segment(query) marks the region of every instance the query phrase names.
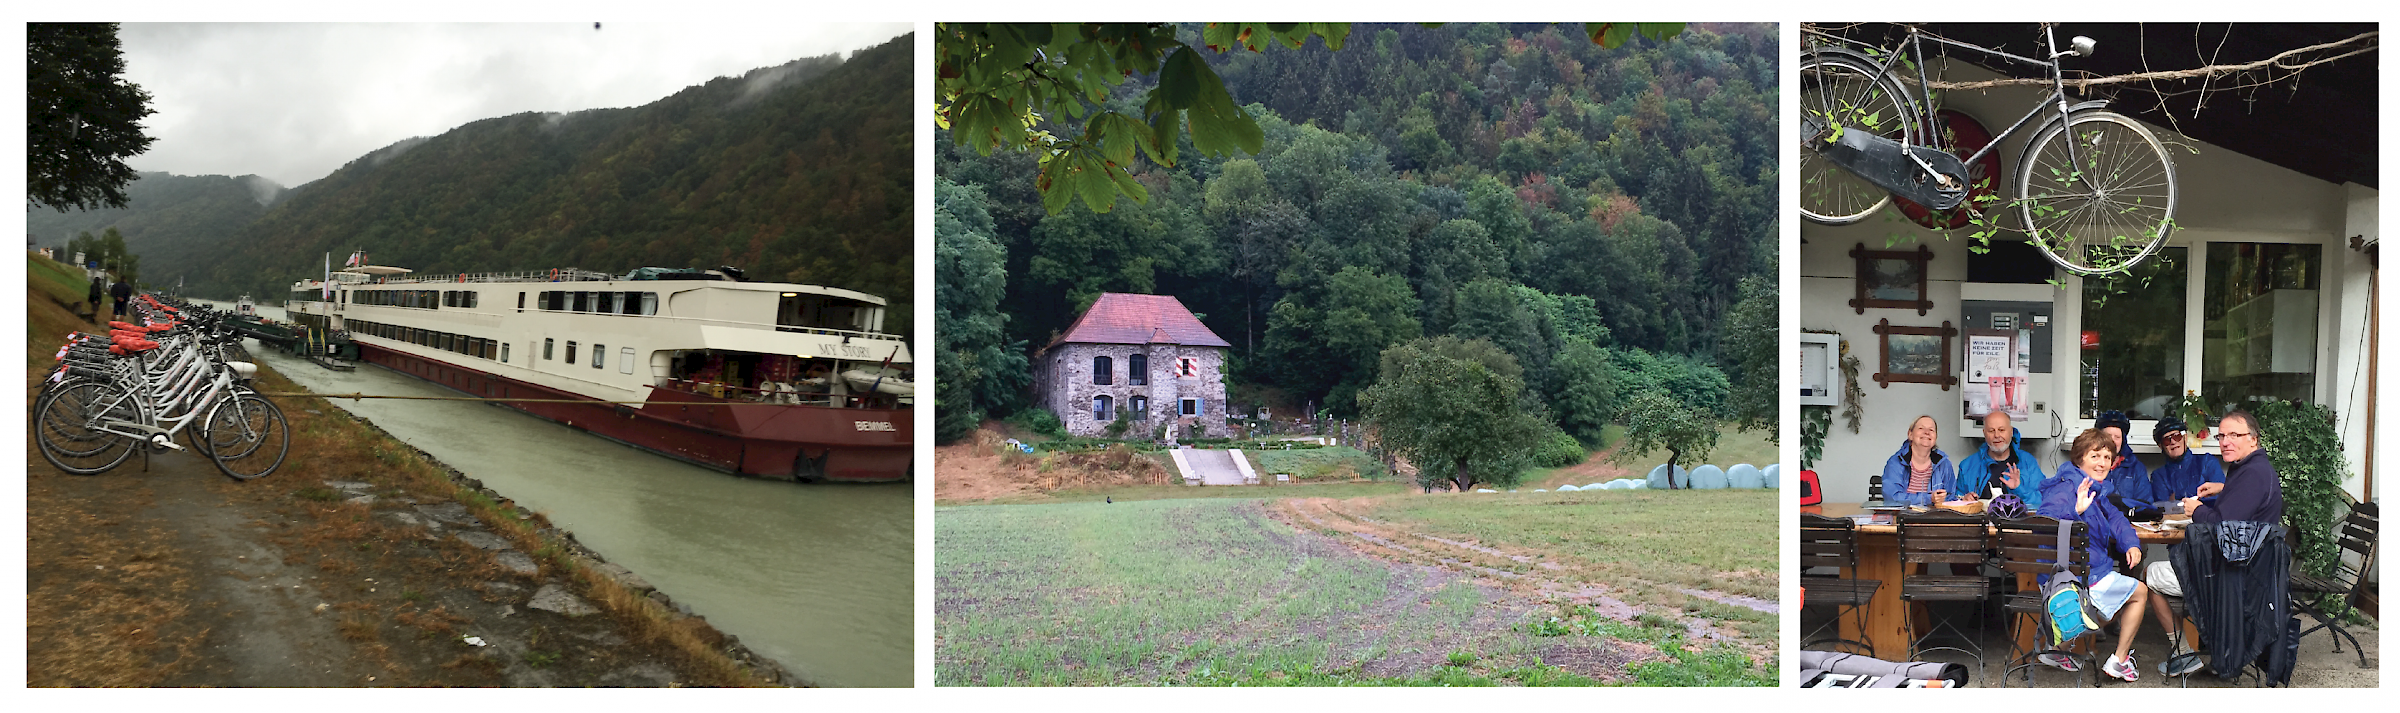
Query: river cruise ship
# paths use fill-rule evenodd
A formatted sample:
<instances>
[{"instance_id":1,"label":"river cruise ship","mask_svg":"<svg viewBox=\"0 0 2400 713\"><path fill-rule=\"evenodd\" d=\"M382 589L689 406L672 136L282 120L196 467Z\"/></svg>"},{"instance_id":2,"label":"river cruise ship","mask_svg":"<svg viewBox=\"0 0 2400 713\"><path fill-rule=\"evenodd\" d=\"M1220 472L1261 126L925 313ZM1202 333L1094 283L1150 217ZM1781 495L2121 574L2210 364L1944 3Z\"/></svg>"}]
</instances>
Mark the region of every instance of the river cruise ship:
<instances>
[{"instance_id":1,"label":"river cruise ship","mask_svg":"<svg viewBox=\"0 0 2400 713\"><path fill-rule=\"evenodd\" d=\"M806 481L905 481L912 476L912 358L901 336L882 332L886 300L875 295L823 286L745 281L738 270L637 269L623 276L566 268L531 272L419 275L398 267L358 265L295 283L285 308L290 319L318 329L348 333L363 360L476 396L520 400L496 402L574 428L695 464L748 476Z\"/></svg>"}]
</instances>

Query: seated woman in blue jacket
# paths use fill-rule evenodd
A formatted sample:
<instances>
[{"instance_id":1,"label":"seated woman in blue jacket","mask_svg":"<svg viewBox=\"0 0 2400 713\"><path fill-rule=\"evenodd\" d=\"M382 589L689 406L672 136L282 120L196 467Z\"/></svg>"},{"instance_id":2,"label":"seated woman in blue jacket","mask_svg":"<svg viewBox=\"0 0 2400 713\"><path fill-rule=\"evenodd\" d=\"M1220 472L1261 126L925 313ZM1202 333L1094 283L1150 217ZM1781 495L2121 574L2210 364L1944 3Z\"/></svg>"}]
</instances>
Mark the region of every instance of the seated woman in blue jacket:
<instances>
[{"instance_id":1,"label":"seated woman in blue jacket","mask_svg":"<svg viewBox=\"0 0 2400 713\"><path fill-rule=\"evenodd\" d=\"M2138 580L2115 571L2114 562L2121 559L2127 567L2138 569L2142 563L2143 545L2122 512L2108 504L2108 497L2113 494L2112 473L2119 445L2098 428L2085 430L2070 443L2067 460L2078 467L2073 476L2052 477L2041 486L2042 502L2038 513L2061 521L2083 521L2089 534L2087 549L2092 564L2085 582L2091 603L2105 617L2120 624L2116 650L2101 667L2104 673L2128 682L2138 681L2139 673L2129 651L2141 625L2149 589ZM2074 670L2073 659L2045 653L2041 662L2063 669ZM2039 577L2046 586L2049 575Z\"/></svg>"},{"instance_id":2,"label":"seated woman in blue jacket","mask_svg":"<svg viewBox=\"0 0 2400 713\"><path fill-rule=\"evenodd\" d=\"M2151 496L2161 501L2177 501L2196 497L2201 485L2208 483L2224 484L2225 474L2220 457L2189 451L2186 424L2175 417L2166 417L2159 420L2154 430L2154 438L2165 457L2161 466L2150 474Z\"/></svg>"},{"instance_id":3,"label":"seated woman in blue jacket","mask_svg":"<svg viewBox=\"0 0 2400 713\"><path fill-rule=\"evenodd\" d=\"M1940 502L1939 497L1956 489L1956 471L1950 458L1935 446L1938 436L1938 425L1933 417L1926 415L1913 420L1906 439L1899 450L1886 461L1882 475L1884 499L1889 504L1927 506Z\"/></svg>"},{"instance_id":4,"label":"seated woman in blue jacket","mask_svg":"<svg viewBox=\"0 0 2400 713\"><path fill-rule=\"evenodd\" d=\"M2126 441L2125 434L2131 427L2128 418L2122 411L2103 411L2096 419L2094 429L2109 437L2114 460L2107 481L2110 486L2109 500L2122 512L2143 506L2159 505L2149 474ZM2051 479L2080 477L2080 466L2070 457L2056 469Z\"/></svg>"},{"instance_id":5,"label":"seated woman in blue jacket","mask_svg":"<svg viewBox=\"0 0 2400 713\"><path fill-rule=\"evenodd\" d=\"M2038 509L2041 501L2039 487L2044 480L2035 457L2021 446L2021 433L2014 427L2008 412L1995 410L1985 417L1983 431L1985 446L1960 459L1956 474L1961 498L1988 497L2003 493L2018 497L2029 510Z\"/></svg>"}]
</instances>

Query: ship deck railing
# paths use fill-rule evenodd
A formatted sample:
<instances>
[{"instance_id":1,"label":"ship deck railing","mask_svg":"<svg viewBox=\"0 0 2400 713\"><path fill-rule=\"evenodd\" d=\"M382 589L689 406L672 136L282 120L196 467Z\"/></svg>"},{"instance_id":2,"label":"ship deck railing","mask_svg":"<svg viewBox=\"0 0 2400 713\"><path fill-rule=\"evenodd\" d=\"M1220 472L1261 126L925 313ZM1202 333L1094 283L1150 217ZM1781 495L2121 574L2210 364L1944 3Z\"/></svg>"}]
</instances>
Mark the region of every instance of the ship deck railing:
<instances>
[{"instance_id":1,"label":"ship deck railing","mask_svg":"<svg viewBox=\"0 0 2400 713\"><path fill-rule=\"evenodd\" d=\"M897 408L898 397L884 394L834 394L827 392L794 392L774 391L712 382L669 378L660 378L657 388L733 401L850 408Z\"/></svg>"},{"instance_id":2,"label":"ship deck railing","mask_svg":"<svg viewBox=\"0 0 2400 713\"><path fill-rule=\"evenodd\" d=\"M805 334L812 334L833 336L849 338L850 337L888 340L897 339L897 336L889 333L872 332L824 327L779 324L774 326L778 332Z\"/></svg>"},{"instance_id":3,"label":"ship deck railing","mask_svg":"<svg viewBox=\"0 0 2400 713\"><path fill-rule=\"evenodd\" d=\"M570 267L550 270L503 272L461 273L441 275L421 275L387 276L369 280L368 284L485 283L571 282L578 281L615 281L617 277L609 273L588 271Z\"/></svg>"}]
</instances>

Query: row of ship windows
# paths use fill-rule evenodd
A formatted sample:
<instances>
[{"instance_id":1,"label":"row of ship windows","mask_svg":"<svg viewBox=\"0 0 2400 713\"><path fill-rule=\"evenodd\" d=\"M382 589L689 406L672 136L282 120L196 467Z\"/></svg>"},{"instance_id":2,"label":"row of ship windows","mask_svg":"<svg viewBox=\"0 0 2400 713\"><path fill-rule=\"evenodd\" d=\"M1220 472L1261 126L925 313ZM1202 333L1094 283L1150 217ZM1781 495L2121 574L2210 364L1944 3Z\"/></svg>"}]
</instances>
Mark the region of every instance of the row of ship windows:
<instances>
[{"instance_id":1,"label":"row of ship windows","mask_svg":"<svg viewBox=\"0 0 2400 713\"><path fill-rule=\"evenodd\" d=\"M544 310L651 316L656 315L657 297L656 292L574 291L546 291L538 293L537 308ZM523 308L523 293L520 293L519 308Z\"/></svg>"},{"instance_id":2,"label":"row of ship windows","mask_svg":"<svg viewBox=\"0 0 2400 713\"><path fill-rule=\"evenodd\" d=\"M351 332L420 345L480 358L508 362L510 357L509 343L472 336L352 319L345 321L345 325Z\"/></svg>"},{"instance_id":3,"label":"row of ship windows","mask_svg":"<svg viewBox=\"0 0 2400 713\"><path fill-rule=\"evenodd\" d=\"M345 322L352 332L435 348L465 355L508 363L511 357L511 344L483 338L353 319ZM602 369L606 367L608 351L604 344L594 343L588 350L591 368ZM619 373L632 374L635 357L635 349L621 346L618 356ZM572 340L564 342L564 361L569 364L578 364L579 342ZM544 338L541 359L557 361L558 345L555 338Z\"/></svg>"},{"instance_id":4,"label":"row of ship windows","mask_svg":"<svg viewBox=\"0 0 2400 713\"><path fill-rule=\"evenodd\" d=\"M546 291L538 293L536 307L543 310L648 316L656 316L658 299L656 292L618 291ZM443 307L474 308L479 306L479 292L470 290L350 290L343 293L350 304L435 309ZM317 292L304 290L291 293L290 302L319 302L324 298ZM519 292L516 308L524 309L527 293Z\"/></svg>"},{"instance_id":5,"label":"row of ship windows","mask_svg":"<svg viewBox=\"0 0 2400 713\"><path fill-rule=\"evenodd\" d=\"M441 307L472 308L479 306L479 292L468 290L344 290L339 298L351 304L436 309ZM291 293L291 302L310 302L323 301L325 297L318 292L304 290Z\"/></svg>"},{"instance_id":6,"label":"row of ship windows","mask_svg":"<svg viewBox=\"0 0 2400 713\"><path fill-rule=\"evenodd\" d=\"M595 343L590 346L590 367L596 369L605 368L608 351L605 344ZM634 348L621 346L618 357L619 373L632 374L635 355ZM571 365L578 363L577 357L579 346L577 341L569 340L564 342L564 362ZM544 338L542 351L544 360L553 360L556 350L558 340L551 338Z\"/></svg>"}]
</instances>

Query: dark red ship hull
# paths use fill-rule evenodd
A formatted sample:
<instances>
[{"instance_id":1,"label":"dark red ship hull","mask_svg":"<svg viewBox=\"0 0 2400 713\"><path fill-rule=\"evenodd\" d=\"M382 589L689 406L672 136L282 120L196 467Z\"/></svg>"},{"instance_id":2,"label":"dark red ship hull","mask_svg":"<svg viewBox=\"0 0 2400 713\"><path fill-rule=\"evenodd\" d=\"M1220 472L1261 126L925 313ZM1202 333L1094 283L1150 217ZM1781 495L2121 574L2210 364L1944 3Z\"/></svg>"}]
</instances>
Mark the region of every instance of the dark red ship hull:
<instances>
[{"instance_id":1,"label":"dark red ship hull","mask_svg":"<svg viewBox=\"0 0 2400 713\"><path fill-rule=\"evenodd\" d=\"M359 349L365 361L475 396L584 402L580 403L497 403L558 423L676 459L735 474L774 479L853 482L894 482L912 479L913 420L909 409L848 408L796 405L740 405L707 395L653 388L642 406L600 403L590 397L504 377L463 366L393 351L362 342Z\"/></svg>"}]
</instances>

